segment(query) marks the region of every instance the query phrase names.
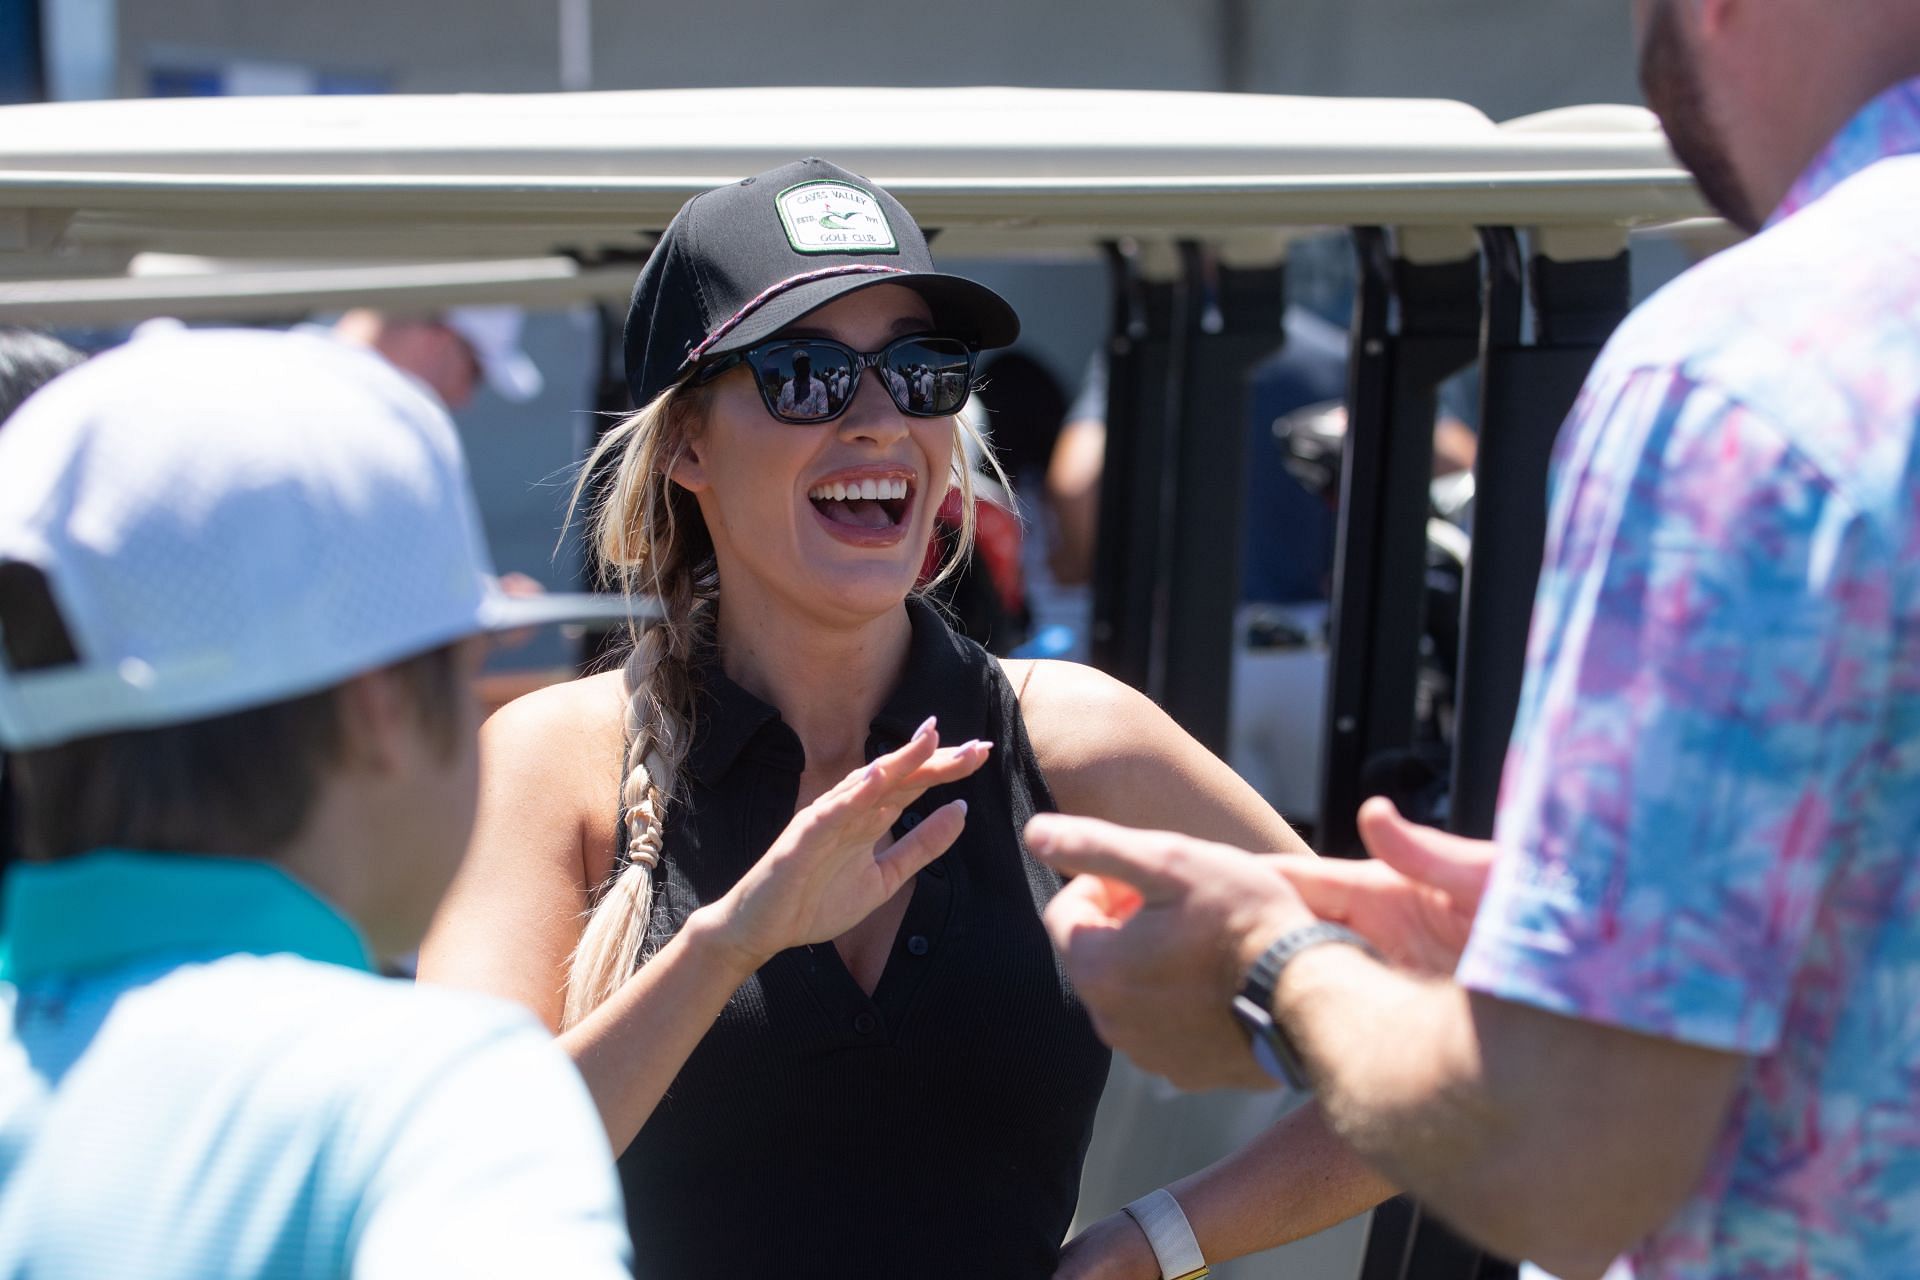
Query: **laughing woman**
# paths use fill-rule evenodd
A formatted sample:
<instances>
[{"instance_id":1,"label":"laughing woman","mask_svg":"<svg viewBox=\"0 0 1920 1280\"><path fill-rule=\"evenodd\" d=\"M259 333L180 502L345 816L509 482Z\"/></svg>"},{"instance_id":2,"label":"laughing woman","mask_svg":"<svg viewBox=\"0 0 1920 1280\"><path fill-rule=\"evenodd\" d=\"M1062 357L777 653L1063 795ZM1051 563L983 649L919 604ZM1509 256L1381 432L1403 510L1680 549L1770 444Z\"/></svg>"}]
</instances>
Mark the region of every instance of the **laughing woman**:
<instances>
[{"instance_id":1,"label":"laughing woman","mask_svg":"<svg viewBox=\"0 0 1920 1280\"><path fill-rule=\"evenodd\" d=\"M696 197L675 218L640 276L627 326L628 379L639 410L609 435L585 473L604 482L593 516L596 545L628 590L657 596L666 616L641 628L623 668L524 697L488 723L481 818L469 861L422 956L422 978L484 989L524 1001L557 1032L594 1094L620 1162L640 1272L653 1275L1159 1276L1160 1267L1141 1229L1116 1214L1061 1251L1109 1058L1051 954L1038 914L1060 882L1022 846L1024 821L1050 808L1297 853L1297 837L1246 785L1143 698L1087 667L994 660L911 594L947 487L967 484L957 421L978 349L1010 344L1019 326L1007 303L980 284L935 272L921 233L893 197L843 169L810 159ZM1327 1226L1383 1192L1304 1112L1257 1147L1175 1187L1202 1248L1222 1258Z\"/></svg>"}]
</instances>

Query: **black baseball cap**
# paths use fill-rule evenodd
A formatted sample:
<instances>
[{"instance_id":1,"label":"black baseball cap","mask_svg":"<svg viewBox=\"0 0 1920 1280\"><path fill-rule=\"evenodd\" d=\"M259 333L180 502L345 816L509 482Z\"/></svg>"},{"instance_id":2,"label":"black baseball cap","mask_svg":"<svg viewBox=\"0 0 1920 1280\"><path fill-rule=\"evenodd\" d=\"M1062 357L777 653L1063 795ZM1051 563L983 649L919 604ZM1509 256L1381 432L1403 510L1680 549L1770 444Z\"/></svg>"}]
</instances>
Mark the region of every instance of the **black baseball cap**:
<instances>
[{"instance_id":1,"label":"black baseball cap","mask_svg":"<svg viewBox=\"0 0 1920 1280\"><path fill-rule=\"evenodd\" d=\"M935 269L921 230L893 196L860 176L818 158L807 158L695 196L676 214L638 276L624 332L628 388L636 405L645 405L700 360L753 346L836 298L881 283L912 288L927 301L939 332L988 348L1009 346L1019 337L1019 319L1009 304L990 288Z\"/></svg>"}]
</instances>

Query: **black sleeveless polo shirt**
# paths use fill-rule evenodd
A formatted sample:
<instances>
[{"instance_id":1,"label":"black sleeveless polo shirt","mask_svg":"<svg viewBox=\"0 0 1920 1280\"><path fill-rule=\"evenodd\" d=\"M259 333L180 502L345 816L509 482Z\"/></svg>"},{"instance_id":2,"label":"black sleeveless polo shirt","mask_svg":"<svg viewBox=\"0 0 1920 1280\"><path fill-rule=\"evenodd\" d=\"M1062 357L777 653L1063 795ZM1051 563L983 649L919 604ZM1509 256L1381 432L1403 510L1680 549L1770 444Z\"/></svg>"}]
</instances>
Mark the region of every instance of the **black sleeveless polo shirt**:
<instances>
[{"instance_id":1,"label":"black sleeveless polo shirt","mask_svg":"<svg viewBox=\"0 0 1920 1280\"><path fill-rule=\"evenodd\" d=\"M1028 855L1019 832L1032 814L1055 807L1030 745L1015 694L995 661L918 601L908 601L913 636L903 679L870 727L868 759L901 745L930 713L938 715L943 744L981 737L996 744L987 764L969 779L928 792L901 820L900 832L954 797L969 801L965 833L919 877L874 995L864 994L829 943L781 952L736 992L620 1162L639 1275L689 1277L903 1276L1009 1280L1050 1277L1077 1200L1080 1173L1110 1061L1046 939L1038 914L1062 881ZM699 673L701 693L682 799L669 811L648 944L657 948L698 908L722 896L774 841L793 815L803 763L801 743L776 710L739 687L710 660Z\"/></svg>"}]
</instances>

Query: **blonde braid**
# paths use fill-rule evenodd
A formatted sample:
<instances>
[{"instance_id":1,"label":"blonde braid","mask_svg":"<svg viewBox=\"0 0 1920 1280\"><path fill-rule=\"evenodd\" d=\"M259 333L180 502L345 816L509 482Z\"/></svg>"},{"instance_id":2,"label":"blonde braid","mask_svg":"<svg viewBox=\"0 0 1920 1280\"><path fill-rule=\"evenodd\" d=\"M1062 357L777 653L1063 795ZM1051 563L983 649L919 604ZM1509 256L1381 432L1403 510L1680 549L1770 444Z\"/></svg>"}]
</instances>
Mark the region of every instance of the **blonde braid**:
<instances>
[{"instance_id":1,"label":"blonde braid","mask_svg":"<svg viewBox=\"0 0 1920 1280\"><path fill-rule=\"evenodd\" d=\"M635 629L622 673L626 692L623 769L619 801L628 839L612 878L594 892L582 934L569 963L561 1026L571 1027L621 987L642 960L652 907L653 873L660 860L668 805L677 790L691 738L695 696L693 673L698 648L711 633L711 601L718 587L710 540L690 498L668 478L690 438L694 407L686 393L670 390L611 431L590 457L575 492L574 503L615 450L620 456L607 495L595 508L591 529L610 583L633 595L648 591L662 606L662 617Z\"/></svg>"}]
</instances>

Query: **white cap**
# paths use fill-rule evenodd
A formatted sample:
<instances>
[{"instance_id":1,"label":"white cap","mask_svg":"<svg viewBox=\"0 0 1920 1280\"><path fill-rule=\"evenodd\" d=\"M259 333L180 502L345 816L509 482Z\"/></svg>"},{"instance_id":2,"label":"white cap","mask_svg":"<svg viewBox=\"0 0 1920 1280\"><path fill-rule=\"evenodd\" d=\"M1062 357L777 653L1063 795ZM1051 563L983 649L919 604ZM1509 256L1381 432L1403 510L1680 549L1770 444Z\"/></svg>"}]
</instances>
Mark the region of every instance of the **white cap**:
<instances>
[{"instance_id":1,"label":"white cap","mask_svg":"<svg viewBox=\"0 0 1920 1280\"><path fill-rule=\"evenodd\" d=\"M466 342L473 352L489 387L504 398L515 403L525 403L538 396L544 386L544 379L538 367L519 345L525 316L519 308L510 306L469 306L451 308L442 314L442 321Z\"/></svg>"},{"instance_id":2,"label":"white cap","mask_svg":"<svg viewBox=\"0 0 1920 1280\"><path fill-rule=\"evenodd\" d=\"M0 643L0 746L18 751L103 733L193 721L300 696L474 633L624 612L618 596L505 597L494 580L458 439L443 409L425 392L371 353L320 336L254 331L184 330L147 334L43 387L0 431L0 563L20 562L42 573L80 661L22 672L9 669Z\"/></svg>"}]
</instances>

